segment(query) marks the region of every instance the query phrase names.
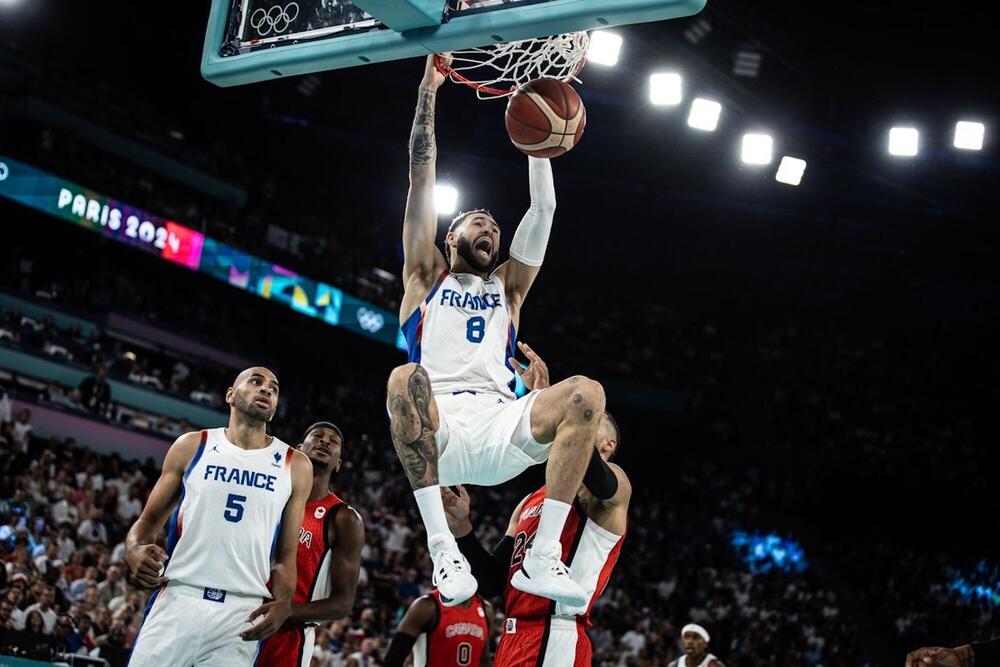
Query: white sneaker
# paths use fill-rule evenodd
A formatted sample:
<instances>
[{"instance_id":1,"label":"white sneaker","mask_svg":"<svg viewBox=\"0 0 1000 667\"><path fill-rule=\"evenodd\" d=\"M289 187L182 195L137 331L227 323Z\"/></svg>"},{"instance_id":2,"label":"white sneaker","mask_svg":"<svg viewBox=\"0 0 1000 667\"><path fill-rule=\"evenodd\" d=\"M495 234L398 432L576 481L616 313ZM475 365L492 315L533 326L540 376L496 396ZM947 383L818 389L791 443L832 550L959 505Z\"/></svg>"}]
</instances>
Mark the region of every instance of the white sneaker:
<instances>
[{"instance_id":1,"label":"white sneaker","mask_svg":"<svg viewBox=\"0 0 1000 667\"><path fill-rule=\"evenodd\" d=\"M433 551L431 555L433 566L432 583L439 591L441 602L446 606L454 606L465 602L475 594L478 588L478 582L472 574L470 565L465 557L458 548L453 538L449 536L436 535L429 540Z\"/></svg>"},{"instance_id":2,"label":"white sneaker","mask_svg":"<svg viewBox=\"0 0 1000 667\"><path fill-rule=\"evenodd\" d=\"M520 569L514 574L511 583L514 588L523 592L554 600L565 607L581 607L587 604L588 598L581 586L571 579L569 567L561 561L562 549L560 542L552 541L546 544L535 546L527 550Z\"/></svg>"}]
</instances>

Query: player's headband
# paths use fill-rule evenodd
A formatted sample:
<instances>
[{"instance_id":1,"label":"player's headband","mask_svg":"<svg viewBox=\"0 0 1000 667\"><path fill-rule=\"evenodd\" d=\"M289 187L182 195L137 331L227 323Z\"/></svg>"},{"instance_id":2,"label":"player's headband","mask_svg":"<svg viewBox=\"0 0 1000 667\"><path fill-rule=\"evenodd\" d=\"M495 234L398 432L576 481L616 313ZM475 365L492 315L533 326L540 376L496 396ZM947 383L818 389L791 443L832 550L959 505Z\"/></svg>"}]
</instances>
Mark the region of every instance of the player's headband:
<instances>
[{"instance_id":1,"label":"player's headband","mask_svg":"<svg viewBox=\"0 0 1000 667\"><path fill-rule=\"evenodd\" d=\"M710 636L706 629L697 624L689 624L684 626L681 633L682 638L686 633L692 632L702 637L706 643L710 641Z\"/></svg>"},{"instance_id":2,"label":"player's headband","mask_svg":"<svg viewBox=\"0 0 1000 667\"><path fill-rule=\"evenodd\" d=\"M341 442L345 440L342 432L336 425L331 422L324 421L320 421L309 426L305 431L302 437L303 443L312 431L318 428L327 428L333 430L340 436Z\"/></svg>"}]
</instances>

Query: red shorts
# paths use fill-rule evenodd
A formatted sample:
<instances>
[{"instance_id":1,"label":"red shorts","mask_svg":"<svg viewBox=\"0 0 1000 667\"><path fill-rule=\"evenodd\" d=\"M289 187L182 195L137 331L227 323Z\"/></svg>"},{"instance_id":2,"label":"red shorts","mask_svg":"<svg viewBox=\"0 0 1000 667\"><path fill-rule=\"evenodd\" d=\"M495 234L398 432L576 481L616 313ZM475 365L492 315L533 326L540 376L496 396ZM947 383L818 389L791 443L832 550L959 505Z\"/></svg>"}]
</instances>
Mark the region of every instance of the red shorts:
<instances>
[{"instance_id":1,"label":"red shorts","mask_svg":"<svg viewBox=\"0 0 1000 667\"><path fill-rule=\"evenodd\" d=\"M539 619L507 619L506 623L494 661L494 667L591 667L591 645L583 623L572 619L554 618L541 618Z\"/></svg>"},{"instance_id":2,"label":"red shorts","mask_svg":"<svg viewBox=\"0 0 1000 667\"><path fill-rule=\"evenodd\" d=\"M274 635L262 642L257 658L253 665L257 667L309 667L313 651L315 639L315 627L284 626Z\"/></svg>"}]
</instances>

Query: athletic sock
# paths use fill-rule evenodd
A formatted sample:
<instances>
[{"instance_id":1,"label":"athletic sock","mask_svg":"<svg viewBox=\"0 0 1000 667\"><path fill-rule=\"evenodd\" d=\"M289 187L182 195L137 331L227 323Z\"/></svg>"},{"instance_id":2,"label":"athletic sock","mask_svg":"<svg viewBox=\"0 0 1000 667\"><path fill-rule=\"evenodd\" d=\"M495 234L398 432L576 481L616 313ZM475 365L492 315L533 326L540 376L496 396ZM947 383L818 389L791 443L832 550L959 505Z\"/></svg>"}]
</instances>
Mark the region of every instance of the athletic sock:
<instances>
[{"instance_id":1,"label":"athletic sock","mask_svg":"<svg viewBox=\"0 0 1000 667\"><path fill-rule=\"evenodd\" d=\"M545 498L543 504L538 528L533 543L538 546L544 545L551 541L560 541L562 531L571 508L569 504L550 498Z\"/></svg>"},{"instance_id":2,"label":"athletic sock","mask_svg":"<svg viewBox=\"0 0 1000 667\"><path fill-rule=\"evenodd\" d=\"M426 529L429 547L432 555L442 549L449 541L440 539L442 536L453 539L451 532L449 528L441 497L440 485L434 485L415 490L413 494L416 500L423 523Z\"/></svg>"}]
</instances>

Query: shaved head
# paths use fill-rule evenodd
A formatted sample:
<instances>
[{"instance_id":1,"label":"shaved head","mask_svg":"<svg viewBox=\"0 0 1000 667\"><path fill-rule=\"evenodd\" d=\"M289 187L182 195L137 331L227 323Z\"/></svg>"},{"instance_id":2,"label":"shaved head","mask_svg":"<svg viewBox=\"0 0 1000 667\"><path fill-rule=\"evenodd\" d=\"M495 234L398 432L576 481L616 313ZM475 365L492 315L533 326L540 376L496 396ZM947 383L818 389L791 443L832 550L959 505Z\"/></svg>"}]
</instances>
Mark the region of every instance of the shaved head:
<instances>
[{"instance_id":1,"label":"shaved head","mask_svg":"<svg viewBox=\"0 0 1000 667\"><path fill-rule=\"evenodd\" d=\"M273 381L277 383L276 375L269 369L265 367L251 367L242 371L233 382L232 386L235 387L246 381L255 374L259 374L260 375L269 381Z\"/></svg>"},{"instance_id":2,"label":"shaved head","mask_svg":"<svg viewBox=\"0 0 1000 667\"><path fill-rule=\"evenodd\" d=\"M272 419L276 410L279 393L279 385L275 374L265 367L252 367L240 372L227 392L226 401L232 409L255 421L268 422Z\"/></svg>"}]
</instances>

